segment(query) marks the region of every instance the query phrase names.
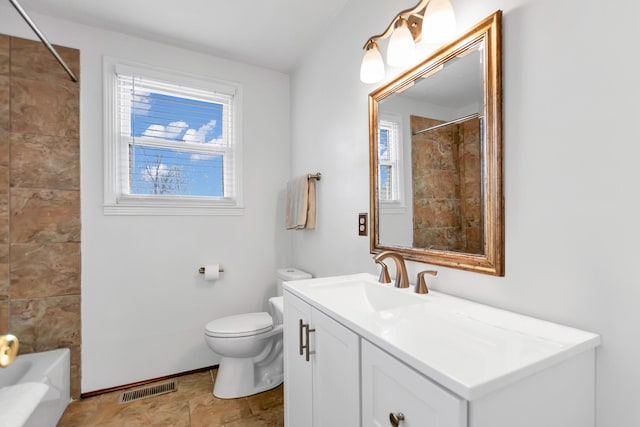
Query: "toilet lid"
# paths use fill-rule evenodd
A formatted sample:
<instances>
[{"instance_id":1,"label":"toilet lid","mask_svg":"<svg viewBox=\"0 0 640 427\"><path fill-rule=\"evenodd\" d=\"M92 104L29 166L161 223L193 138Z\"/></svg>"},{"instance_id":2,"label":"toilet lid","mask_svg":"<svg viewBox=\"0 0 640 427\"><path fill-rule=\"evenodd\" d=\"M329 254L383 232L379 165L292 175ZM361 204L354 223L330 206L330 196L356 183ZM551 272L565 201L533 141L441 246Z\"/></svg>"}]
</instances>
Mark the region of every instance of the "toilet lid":
<instances>
[{"instance_id":1,"label":"toilet lid","mask_svg":"<svg viewBox=\"0 0 640 427\"><path fill-rule=\"evenodd\" d=\"M255 312L229 316L217 319L210 322L206 325L206 334L210 336L219 337L239 337L253 335L269 331L273 328L273 322L271 316L266 312Z\"/></svg>"}]
</instances>

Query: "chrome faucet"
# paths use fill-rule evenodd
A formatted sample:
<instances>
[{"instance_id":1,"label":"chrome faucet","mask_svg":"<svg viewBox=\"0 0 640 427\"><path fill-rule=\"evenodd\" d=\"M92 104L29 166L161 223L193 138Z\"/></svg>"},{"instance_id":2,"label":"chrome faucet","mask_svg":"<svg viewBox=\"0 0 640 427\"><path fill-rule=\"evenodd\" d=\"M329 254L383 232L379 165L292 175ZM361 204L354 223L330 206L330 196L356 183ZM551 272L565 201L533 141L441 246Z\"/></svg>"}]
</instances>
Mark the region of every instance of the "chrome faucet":
<instances>
[{"instance_id":1,"label":"chrome faucet","mask_svg":"<svg viewBox=\"0 0 640 427\"><path fill-rule=\"evenodd\" d=\"M384 283L390 283L389 273L387 267L383 262L386 258L390 258L394 260L396 267L395 287L401 288L405 288L409 287L409 281L407 272L403 257L399 254L391 251L383 251L373 257L374 261L382 266L379 282Z\"/></svg>"}]
</instances>

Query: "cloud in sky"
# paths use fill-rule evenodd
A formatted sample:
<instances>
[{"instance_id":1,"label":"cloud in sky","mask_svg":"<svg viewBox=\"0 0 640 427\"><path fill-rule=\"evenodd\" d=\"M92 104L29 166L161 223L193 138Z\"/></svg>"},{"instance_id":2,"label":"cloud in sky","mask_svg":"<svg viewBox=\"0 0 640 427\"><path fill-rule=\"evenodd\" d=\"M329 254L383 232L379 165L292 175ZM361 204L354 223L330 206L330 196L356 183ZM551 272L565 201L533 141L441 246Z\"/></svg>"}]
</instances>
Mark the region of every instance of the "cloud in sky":
<instances>
[{"instance_id":1,"label":"cloud in sky","mask_svg":"<svg viewBox=\"0 0 640 427\"><path fill-rule=\"evenodd\" d=\"M132 106L135 111L135 115L143 116L144 115L148 115L151 108L152 108L152 104L150 100L150 92L146 92L138 90L133 96Z\"/></svg>"},{"instance_id":2,"label":"cloud in sky","mask_svg":"<svg viewBox=\"0 0 640 427\"><path fill-rule=\"evenodd\" d=\"M214 130L218 121L214 119L202 126L197 130L189 127L188 123L181 121L172 122L167 125L157 124L150 125L143 133L144 136L167 139L174 140L181 140L187 142L204 144L205 143L220 145L224 144L223 138L212 138L207 141L207 136Z\"/></svg>"},{"instance_id":3,"label":"cloud in sky","mask_svg":"<svg viewBox=\"0 0 640 427\"><path fill-rule=\"evenodd\" d=\"M218 120L213 119L196 130L191 128L186 131L182 139L186 142L200 143L204 143L208 142L206 139L208 134L214 130L216 126Z\"/></svg>"},{"instance_id":4,"label":"cloud in sky","mask_svg":"<svg viewBox=\"0 0 640 427\"><path fill-rule=\"evenodd\" d=\"M160 124L155 124L151 125L147 128L143 134L146 136L159 138L170 139L179 139L179 137L189 126L186 122L182 121L175 121L177 122L172 122L165 126Z\"/></svg>"}]
</instances>

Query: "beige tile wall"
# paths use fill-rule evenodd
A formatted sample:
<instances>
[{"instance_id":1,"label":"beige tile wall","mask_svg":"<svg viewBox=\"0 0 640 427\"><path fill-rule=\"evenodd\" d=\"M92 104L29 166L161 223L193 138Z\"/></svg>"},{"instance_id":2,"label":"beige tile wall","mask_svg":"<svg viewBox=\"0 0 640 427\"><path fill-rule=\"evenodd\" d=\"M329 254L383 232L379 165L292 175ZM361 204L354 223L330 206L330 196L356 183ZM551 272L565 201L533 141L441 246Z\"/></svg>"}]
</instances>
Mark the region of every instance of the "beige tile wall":
<instances>
[{"instance_id":1,"label":"beige tile wall","mask_svg":"<svg viewBox=\"0 0 640 427\"><path fill-rule=\"evenodd\" d=\"M471 119L462 124L455 124L419 134L412 137L413 235L413 246L443 250L461 251L467 253L483 253L483 242L481 199L480 143L479 119ZM410 116L411 133L440 124L440 121L426 117Z\"/></svg>"},{"instance_id":2,"label":"beige tile wall","mask_svg":"<svg viewBox=\"0 0 640 427\"><path fill-rule=\"evenodd\" d=\"M80 180L79 157L79 83L72 82L53 57L40 42L0 35L0 333L11 332L20 339L20 354L69 347L72 354L72 395L78 397L80 390L80 353L81 335L80 306ZM79 76L79 50L56 47L75 74Z\"/></svg>"}]
</instances>

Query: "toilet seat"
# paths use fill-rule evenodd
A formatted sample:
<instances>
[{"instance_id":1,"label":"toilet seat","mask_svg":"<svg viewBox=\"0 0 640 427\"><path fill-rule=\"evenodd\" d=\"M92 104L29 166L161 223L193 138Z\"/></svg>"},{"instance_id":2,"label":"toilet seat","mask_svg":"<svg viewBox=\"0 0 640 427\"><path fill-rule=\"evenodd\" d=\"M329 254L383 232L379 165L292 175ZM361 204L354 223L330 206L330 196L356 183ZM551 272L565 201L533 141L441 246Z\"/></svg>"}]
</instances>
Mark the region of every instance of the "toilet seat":
<instances>
[{"instance_id":1,"label":"toilet seat","mask_svg":"<svg viewBox=\"0 0 640 427\"><path fill-rule=\"evenodd\" d=\"M271 316L266 312L255 312L229 316L217 319L210 322L206 325L206 335L213 337L227 338L238 337L243 337L255 335L270 331L273 327L273 321Z\"/></svg>"}]
</instances>

